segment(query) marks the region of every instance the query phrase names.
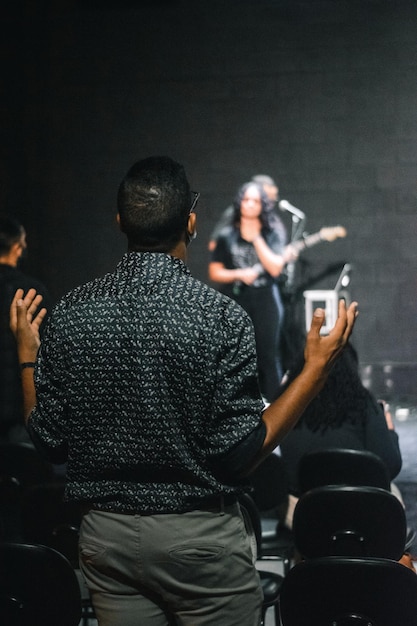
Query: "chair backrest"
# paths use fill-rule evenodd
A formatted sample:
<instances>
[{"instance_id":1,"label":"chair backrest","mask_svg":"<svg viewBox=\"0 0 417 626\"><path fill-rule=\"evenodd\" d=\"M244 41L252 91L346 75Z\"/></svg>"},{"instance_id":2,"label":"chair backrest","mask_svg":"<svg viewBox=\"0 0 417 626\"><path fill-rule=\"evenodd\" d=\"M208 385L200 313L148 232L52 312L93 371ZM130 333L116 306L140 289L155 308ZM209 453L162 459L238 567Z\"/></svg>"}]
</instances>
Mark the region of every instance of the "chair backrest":
<instances>
[{"instance_id":1,"label":"chair backrest","mask_svg":"<svg viewBox=\"0 0 417 626\"><path fill-rule=\"evenodd\" d=\"M9 626L78 626L81 618L81 595L79 583L74 570L67 559L60 553L46 546L5 542L0 544L0 623Z\"/></svg>"},{"instance_id":2,"label":"chair backrest","mask_svg":"<svg viewBox=\"0 0 417 626\"><path fill-rule=\"evenodd\" d=\"M281 457L272 452L251 474L249 479L254 489L252 496L257 507L260 512L271 510L285 502L289 491L283 462Z\"/></svg>"},{"instance_id":3,"label":"chair backrest","mask_svg":"<svg viewBox=\"0 0 417 626\"><path fill-rule=\"evenodd\" d=\"M284 580L280 595L281 626L417 626L417 575L408 568L394 561L383 559L358 559L327 557L329 558L307 560L299 563L291 569Z\"/></svg>"},{"instance_id":4,"label":"chair backrest","mask_svg":"<svg viewBox=\"0 0 417 626\"><path fill-rule=\"evenodd\" d=\"M0 541L23 541L23 536L21 514L21 500L25 491L33 485L52 479L54 475L53 466L42 459L33 446L28 443L18 442L0 442Z\"/></svg>"},{"instance_id":5,"label":"chair backrest","mask_svg":"<svg viewBox=\"0 0 417 626\"><path fill-rule=\"evenodd\" d=\"M298 483L301 494L315 487L326 485L336 485L369 486L378 487L390 490L390 481L387 468L380 457L373 453L365 450L340 449L336 448L315 451L305 454L300 460L298 468Z\"/></svg>"},{"instance_id":6,"label":"chair backrest","mask_svg":"<svg viewBox=\"0 0 417 626\"><path fill-rule=\"evenodd\" d=\"M16 479L19 483L22 490L30 486L54 479L54 473L53 466L42 459L42 458L33 446L27 443L3 443L0 443L0 476L7 476Z\"/></svg>"},{"instance_id":7,"label":"chair backrest","mask_svg":"<svg viewBox=\"0 0 417 626\"><path fill-rule=\"evenodd\" d=\"M49 482L29 487L22 498L21 512L23 536L26 542L46 545L62 553L70 562L74 568L78 568L78 546L79 532L82 516L80 503L64 501L64 495L65 485L61 482Z\"/></svg>"},{"instance_id":8,"label":"chair backrest","mask_svg":"<svg viewBox=\"0 0 417 626\"><path fill-rule=\"evenodd\" d=\"M12 477L7 475L0 475L0 541L20 541L22 537L21 502L21 491L19 481Z\"/></svg>"},{"instance_id":9,"label":"chair backrest","mask_svg":"<svg viewBox=\"0 0 417 626\"><path fill-rule=\"evenodd\" d=\"M373 487L326 486L313 489L302 495L295 508L293 522L293 536L298 551L305 558L332 556L377 557L399 560L404 553L407 530L407 525L405 511L399 500L387 490Z\"/></svg>"}]
</instances>

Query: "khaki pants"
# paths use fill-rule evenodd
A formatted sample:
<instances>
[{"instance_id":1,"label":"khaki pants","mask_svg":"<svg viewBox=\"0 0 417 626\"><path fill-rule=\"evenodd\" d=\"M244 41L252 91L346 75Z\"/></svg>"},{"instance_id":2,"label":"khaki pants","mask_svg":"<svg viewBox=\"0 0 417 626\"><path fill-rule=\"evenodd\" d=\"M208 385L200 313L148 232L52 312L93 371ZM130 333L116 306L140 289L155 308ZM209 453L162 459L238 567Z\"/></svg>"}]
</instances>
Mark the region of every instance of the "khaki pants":
<instances>
[{"instance_id":1,"label":"khaki pants","mask_svg":"<svg viewBox=\"0 0 417 626\"><path fill-rule=\"evenodd\" d=\"M218 512L196 511L184 513L140 516L110 513L91 510L83 517L80 536L80 565L91 594L99 626L165 626L174 624L184 626L259 626L263 594L260 587L258 574L253 563L249 537L238 504L233 504Z\"/></svg>"}]
</instances>

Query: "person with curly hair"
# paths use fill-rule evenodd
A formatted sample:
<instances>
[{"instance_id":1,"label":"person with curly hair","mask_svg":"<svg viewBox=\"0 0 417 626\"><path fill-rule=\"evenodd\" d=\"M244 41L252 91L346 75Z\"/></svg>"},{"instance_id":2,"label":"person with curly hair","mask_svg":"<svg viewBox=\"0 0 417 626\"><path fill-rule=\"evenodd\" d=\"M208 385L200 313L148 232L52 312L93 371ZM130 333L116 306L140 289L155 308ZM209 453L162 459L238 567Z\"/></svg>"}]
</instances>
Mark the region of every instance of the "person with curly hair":
<instances>
[{"instance_id":1,"label":"person with curly hair","mask_svg":"<svg viewBox=\"0 0 417 626\"><path fill-rule=\"evenodd\" d=\"M292 527L292 513L300 493L297 476L299 460L307 453L322 449L339 448L370 451L380 457L386 465L391 482L399 473L402 465L402 459L398 436L389 412L384 407L363 384L359 373L357 352L350 342L330 373L325 385L304 411L299 421L281 442L280 449L288 482L290 496L286 522L287 526ZM304 360L300 357L282 388L283 393L302 368ZM393 491L402 499L394 484Z\"/></svg>"}]
</instances>

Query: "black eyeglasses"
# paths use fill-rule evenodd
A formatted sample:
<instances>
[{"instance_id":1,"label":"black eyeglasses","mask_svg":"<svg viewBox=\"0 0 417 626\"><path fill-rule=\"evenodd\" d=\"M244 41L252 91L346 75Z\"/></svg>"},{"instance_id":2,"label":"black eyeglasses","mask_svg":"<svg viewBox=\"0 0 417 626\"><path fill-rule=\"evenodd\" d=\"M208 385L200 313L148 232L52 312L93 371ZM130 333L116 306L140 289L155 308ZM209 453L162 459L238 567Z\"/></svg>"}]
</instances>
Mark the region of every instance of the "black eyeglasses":
<instances>
[{"instance_id":1,"label":"black eyeglasses","mask_svg":"<svg viewBox=\"0 0 417 626\"><path fill-rule=\"evenodd\" d=\"M200 194L199 192L191 191L192 199L192 201L189 213L191 214L194 211L200 196Z\"/></svg>"}]
</instances>

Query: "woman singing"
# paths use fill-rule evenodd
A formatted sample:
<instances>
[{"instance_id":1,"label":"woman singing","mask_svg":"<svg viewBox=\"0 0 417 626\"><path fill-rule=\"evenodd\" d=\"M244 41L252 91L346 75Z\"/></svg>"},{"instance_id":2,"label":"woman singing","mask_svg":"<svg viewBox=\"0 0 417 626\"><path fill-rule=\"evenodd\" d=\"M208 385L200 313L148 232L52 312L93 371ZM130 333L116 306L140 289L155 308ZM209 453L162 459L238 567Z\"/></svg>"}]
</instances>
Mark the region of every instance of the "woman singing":
<instances>
[{"instance_id":1,"label":"woman singing","mask_svg":"<svg viewBox=\"0 0 417 626\"><path fill-rule=\"evenodd\" d=\"M283 315L283 306L277 280L287 263L297 257L296 251L290 246L286 246L285 229L280 219L271 211L268 198L261 186L253 182L248 182L241 187L234 202L235 211L233 224L224 228L218 235L209 266L209 279L221 285L221 290L239 303L249 313L254 325L258 357L259 381L262 394L266 401L270 402L277 396L283 373L279 353Z\"/></svg>"}]
</instances>

